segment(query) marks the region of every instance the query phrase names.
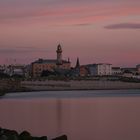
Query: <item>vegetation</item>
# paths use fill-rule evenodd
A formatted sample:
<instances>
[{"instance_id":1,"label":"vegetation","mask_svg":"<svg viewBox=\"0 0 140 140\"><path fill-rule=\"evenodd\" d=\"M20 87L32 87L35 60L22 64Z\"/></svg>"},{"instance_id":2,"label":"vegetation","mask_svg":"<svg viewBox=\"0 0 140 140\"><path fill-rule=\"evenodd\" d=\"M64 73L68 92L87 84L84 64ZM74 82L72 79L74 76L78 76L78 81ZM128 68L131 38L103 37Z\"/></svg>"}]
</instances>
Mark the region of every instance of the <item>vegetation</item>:
<instances>
[{"instance_id":1,"label":"vegetation","mask_svg":"<svg viewBox=\"0 0 140 140\"><path fill-rule=\"evenodd\" d=\"M0 79L6 79L11 77L7 74L0 72Z\"/></svg>"},{"instance_id":2,"label":"vegetation","mask_svg":"<svg viewBox=\"0 0 140 140\"><path fill-rule=\"evenodd\" d=\"M129 82L136 83L140 83L140 79L129 77L121 77L121 79L120 80L124 82Z\"/></svg>"},{"instance_id":3,"label":"vegetation","mask_svg":"<svg viewBox=\"0 0 140 140\"><path fill-rule=\"evenodd\" d=\"M4 96L6 92L4 91L6 90L0 90L0 97Z\"/></svg>"}]
</instances>

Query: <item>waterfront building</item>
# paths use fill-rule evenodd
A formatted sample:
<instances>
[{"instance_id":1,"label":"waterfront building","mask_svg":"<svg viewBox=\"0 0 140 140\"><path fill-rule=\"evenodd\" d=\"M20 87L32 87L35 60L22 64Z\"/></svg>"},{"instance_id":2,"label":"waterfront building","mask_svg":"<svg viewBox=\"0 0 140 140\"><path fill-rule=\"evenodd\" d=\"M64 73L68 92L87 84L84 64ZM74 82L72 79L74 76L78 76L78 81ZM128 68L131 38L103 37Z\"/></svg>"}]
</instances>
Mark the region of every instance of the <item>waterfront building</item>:
<instances>
[{"instance_id":1,"label":"waterfront building","mask_svg":"<svg viewBox=\"0 0 140 140\"><path fill-rule=\"evenodd\" d=\"M68 60L63 60L62 57L62 48L60 44L57 46L56 54L57 52L57 58L55 59L39 59L32 63L31 65L32 77L40 77L43 71L54 71L55 69L59 70L58 69L66 70L70 70L71 66L71 63L68 58Z\"/></svg>"},{"instance_id":2,"label":"waterfront building","mask_svg":"<svg viewBox=\"0 0 140 140\"><path fill-rule=\"evenodd\" d=\"M136 66L136 67L138 74L140 74L140 64Z\"/></svg>"},{"instance_id":3,"label":"waterfront building","mask_svg":"<svg viewBox=\"0 0 140 140\"><path fill-rule=\"evenodd\" d=\"M134 75L131 71L127 70L125 70L122 75L124 77L132 78Z\"/></svg>"},{"instance_id":4,"label":"waterfront building","mask_svg":"<svg viewBox=\"0 0 140 140\"><path fill-rule=\"evenodd\" d=\"M81 77L88 76L89 73L88 68L86 65L80 65L80 61L78 57L76 63L76 64L74 68L71 69L70 74L71 76L76 77L83 76Z\"/></svg>"},{"instance_id":5,"label":"waterfront building","mask_svg":"<svg viewBox=\"0 0 140 140\"><path fill-rule=\"evenodd\" d=\"M10 76L16 75L25 76L26 72L25 68L26 70L26 66L24 65L20 65L16 64L14 65L9 65L4 67L4 69L3 73L8 74Z\"/></svg>"},{"instance_id":6,"label":"waterfront building","mask_svg":"<svg viewBox=\"0 0 140 140\"><path fill-rule=\"evenodd\" d=\"M122 73L121 68L119 67L112 67L112 75L121 75Z\"/></svg>"},{"instance_id":7,"label":"waterfront building","mask_svg":"<svg viewBox=\"0 0 140 140\"><path fill-rule=\"evenodd\" d=\"M82 65L81 67L80 65L80 76L85 77L85 76L89 76L89 70L87 66L86 65Z\"/></svg>"},{"instance_id":8,"label":"waterfront building","mask_svg":"<svg viewBox=\"0 0 140 140\"><path fill-rule=\"evenodd\" d=\"M121 68L122 73L132 73L134 75L138 74L137 73L137 68Z\"/></svg>"},{"instance_id":9,"label":"waterfront building","mask_svg":"<svg viewBox=\"0 0 140 140\"><path fill-rule=\"evenodd\" d=\"M86 66L88 66L90 75L93 76L100 75L98 76L108 75L112 75L112 64L104 63L101 63L97 64L90 64Z\"/></svg>"},{"instance_id":10,"label":"waterfront building","mask_svg":"<svg viewBox=\"0 0 140 140\"><path fill-rule=\"evenodd\" d=\"M74 70L74 75L76 76L80 76L80 62L78 57L76 63Z\"/></svg>"},{"instance_id":11,"label":"waterfront building","mask_svg":"<svg viewBox=\"0 0 140 140\"><path fill-rule=\"evenodd\" d=\"M76 64L74 68L72 69L71 70L71 75L75 77L83 76L82 77L88 76L89 73L88 68L86 65L80 65L80 61L78 57L76 63Z\"/></svg>"},{"instance_id":12,"label":"waterfront building","mask_svg":"<svg viewBox=\"0 0 140 140\"><path fill-rule=\"evenodd\" d=\"M0 73L4 73L4 72L6 68L6 66L4 65L0 65Z\"/></svg>"},{"instance_id":13,"label":"waterfront building","mask_svg":"<svg viewBox=\"0 0 140 140\"><path fill-rule=\"evenodd\" d=\"M80 68L80 62L78 57L77 59L75 68Z\"/></svg>"}]
</instances>

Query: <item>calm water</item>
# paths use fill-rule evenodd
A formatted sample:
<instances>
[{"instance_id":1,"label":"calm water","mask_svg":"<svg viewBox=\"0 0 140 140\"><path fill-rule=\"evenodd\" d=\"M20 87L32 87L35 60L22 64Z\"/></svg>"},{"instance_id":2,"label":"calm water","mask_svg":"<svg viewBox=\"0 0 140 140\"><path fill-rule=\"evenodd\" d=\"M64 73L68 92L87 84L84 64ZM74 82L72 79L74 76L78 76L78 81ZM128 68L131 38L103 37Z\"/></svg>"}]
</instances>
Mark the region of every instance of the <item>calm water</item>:
<instances>
[{"instance_id":1,"label":"calm water","mask_svg":"<svg viewBox=\"0 0 140 140\"><path fill-rule=\"evenodd\" d=\"M6 95L4 98L0 99L0 126L6 128L18 130L20 132L24 130L24 129L30 131L32 135L40 136L42 135L46 135L50 138L63 134L67 134L69 140L140 140L140 90L119 90L105 91L103 90L101 91L53 91L25 93L17 93Z\"/></svg>"}]
</instances>

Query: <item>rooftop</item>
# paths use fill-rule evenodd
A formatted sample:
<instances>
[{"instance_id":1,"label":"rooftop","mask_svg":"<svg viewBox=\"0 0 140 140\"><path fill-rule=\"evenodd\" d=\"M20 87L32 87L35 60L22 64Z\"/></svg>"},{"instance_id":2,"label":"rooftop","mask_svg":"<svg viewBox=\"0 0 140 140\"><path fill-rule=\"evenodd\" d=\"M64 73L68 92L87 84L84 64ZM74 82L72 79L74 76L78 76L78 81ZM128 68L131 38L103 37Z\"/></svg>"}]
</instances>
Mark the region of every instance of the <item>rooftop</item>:
<instances>
[{"instance_id":1,"label":"rooftop","mask_svg":"<svg viewBox=\"0 0 140 140\"><path fill-rule=\"evenodd\" d=\"M45 64L51 64L54 63L52 64L57 63L57 60L55 59L39 59L35 61L32 63ZM62 59L62 63L71 63L69 61L63 60Z\"/></svg>"},{"instance_id":2,"label":"rooftop","mask_svg":"<svg viewBox=\"0 0 140 140\"><path fill-rule=\"evenodd\" d=\"M136 71L138 69L136 68L121 68L121 70L125 70Z\"/></svg>"},{"instance_id":3,"label":"rooftop","mask_svg":"<svg viewBox=\"0 0 140 140\"><path fill-rule=\"evenodd\" d=\"M118 67L112 67L112 69L120 70L122 68Z\"/></svg>"}]
</instances>

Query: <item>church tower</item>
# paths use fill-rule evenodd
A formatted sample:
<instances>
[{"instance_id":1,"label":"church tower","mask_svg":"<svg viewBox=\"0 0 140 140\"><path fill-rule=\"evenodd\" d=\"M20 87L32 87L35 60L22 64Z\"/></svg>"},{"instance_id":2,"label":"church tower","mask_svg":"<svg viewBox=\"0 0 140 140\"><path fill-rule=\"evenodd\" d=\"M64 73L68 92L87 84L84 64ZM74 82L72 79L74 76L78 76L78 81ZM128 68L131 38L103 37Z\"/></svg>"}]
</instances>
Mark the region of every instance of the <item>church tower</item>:
<instances>
[{"instance_id":1,"label":"church tower","mask_svg":"<svg viewBox=\"0 0 140 140\"><path fill-rule=\"evenodd\" d=\"M77 58L77 60L75 68L79 68L80 66L79 58Z\"/></svg>"},{"instance_id":2,"label":"church tower","mask_svg":"<svg viewBox=\"0 0 140 140\"><path fill-rule=\"evenodd\" d=\"M75 69L75 76L80 76L80 65L79 58L77 58Z\"/></svg>"},{"instance_id":3,"label":"church tower","mask_svg":"<svg viewBox=\"0 0 140 140\"><path fill-rule=\"evenodd\" d=\"M57 51L56 49L57 55L57 63L58 65L62 65L62 48L60 44L57 46Z\"/></svg>"}]
</instances>

